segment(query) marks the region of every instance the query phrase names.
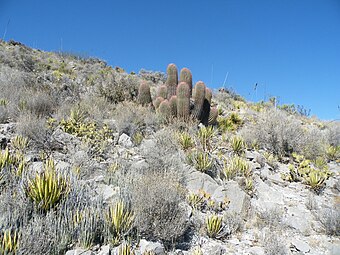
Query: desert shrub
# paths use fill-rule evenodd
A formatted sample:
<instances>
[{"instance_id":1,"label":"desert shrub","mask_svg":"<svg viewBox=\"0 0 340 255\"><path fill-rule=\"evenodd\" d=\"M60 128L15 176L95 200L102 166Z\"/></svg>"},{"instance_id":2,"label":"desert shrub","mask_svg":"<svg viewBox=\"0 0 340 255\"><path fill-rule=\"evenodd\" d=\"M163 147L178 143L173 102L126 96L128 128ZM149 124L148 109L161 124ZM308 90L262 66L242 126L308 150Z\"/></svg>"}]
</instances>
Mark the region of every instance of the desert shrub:
<instances>
[{"instance_id":1,"label":"desert shrub","mask_svg":"<svg viewBox=\"0 0 340 255\"><path fill-rule=\"evenodd\" d=\"M319 212L319 219L320 221L323 225L325 229L325 231L327 235L336 236L340 236L340 207L339 205L335 205L334 208L326 208Z\"/></svg>"},{"instance_id":2,"label":"desert shrub","mask_svg":"<svg viewBox=\"0 0 340 255\"><path fill-rule=\"evenodd\" d=\"M148 109L131 102L123 102L125 103L118 104L115 110L114 114L115 124L120 134L124 133L132 137L138 132L141 133L152 130L155 131L158 127L158 121L156 115Z\"/></svg>"},{"instance_id":3,"label":"desert shrub","mask_svg":"<svg viewBox=\"0 0 340 255\"><path fill-rule=\"evenodd\" d=\"M178 145L176 139L176 133L170 129L163 129L158 131L154 135L154 141L150 143L142 144L142 154L146 160L149 165L149 171L161 172L164 171L173 171L178 174L182 175L184 170L181 162L185 161L184 154L179 150Z\"/></svg>"},{"instance_id":4,"label":"desert shrub","mask_svg":"<svg viewBox=\"0 0 340 255\"><path fill-rule=\"evenodd\" d=\"M166 77L165 73L157 71L158 72L152 71L141 69L139 72L139 76L145 80L151 81L156 84L159 83L164 83L166 81Z\"/></svg>"},{"instance_id":5,"label":"desert shrub","mask_svg":"<svg viewBox=\"0 0 340 255\"><path fill-rule=\"evenodd\" d=\"M132 75L115 71L112 69L107 68L103 70L102 74L104 77L103 81L98 83L98 91L100 95L104 97L112 103L116 103L121 102L127 100L132 100L136 98L138 91L138 87L140 82L140 78L134 75Z\"/></svg>"},{"instance_id":6,"label":"desert shrub","mask_svg":"<svg viewBox=\"0 0 340 255\"><path fill-rule=\"evenodd\" d=\"M264 245L265 254L272 254L281 255L285 255L287 254L287 250L284 244L283 240L280 239L278 235L272 232L271 233L267 233L263 241Z\"/></svg>"},{"instance_id":7,"label":"desert shrub","mask_svg":"<svg viewBox=\"0 0 340 255\"><path fill-rule=\"evenodd\" d=\"M131 197L132 207L135 213L135 225L144 238L155 240L159 239L168 244L183 236L188 226L186 209L183 206L184 195L183 188L178 179L171 174L163 173L151 173L151 172L146 175L140 175L134 178L133 185L130 186L131 191L130 195Z\"/></svg>"},{"instance_id":8,"label":"desert shrub","mask_svg":"<svg viewBox=\"0 0 340 255\"><path fill-rule=\"evenodd\" d=\"M330 123L326 126L327 128L326 132L328 143L329 144L333 146L340 146L340 122L338 121Z\"/></svg>"},{"instance_id":9,"label":"desert shrub","mask_svg":"<svg viewBox=\"0 0 340 255\"><path fill-rule=\"evenodd\" d=\"M6 105L0 105L0 123L5 123L9 121L10 115L9 116L9 111Z\"/></svg>"},{"instance_id":10,"label":"desert shrub","mask_svg":"<svg viewBox=\"0 0 340 255\"><path fill-rule=\"evenodd\" d=\"M21 99L22 105L22 109L20 110L26 110L33 114L34 114L39 117L41 117L48 116L52 114L56 107L57 103L54 98L53 98L47 93L45 93L41 91L27 91L24 96L25 97Z\"/></svg>"},{"instance_id":11,"label":"desert shrub","mask_svg":"<svg viewBox=\"0 0 340 255\"><path fill-rule=\"evenodd\" d=\"M22 136L27 137L31 141L31 145L37 148L46 150L50 150L53 146L53 141L52 136L53 130L47 127L47 121L44 119L28 113L19 116L17 126L17 133Z\"/></svg>"},{"instance_id":12,"label":"desert shrub","mask_svg":"<svg viewBox=\"0 0 340 255\"><path fill-rule=\"evenodd\" d=\"M294 151L302 151L304 143L305 135L300 122L292 116L289 116L285 113L279 110L273 109L261 112L255 124L248 124L242 131L242 135L247 143L247 144L251 144L255 141L263 148L267 149L271 151L275 154L280 156L284 156Z\"/></svg>"}]
</instances>

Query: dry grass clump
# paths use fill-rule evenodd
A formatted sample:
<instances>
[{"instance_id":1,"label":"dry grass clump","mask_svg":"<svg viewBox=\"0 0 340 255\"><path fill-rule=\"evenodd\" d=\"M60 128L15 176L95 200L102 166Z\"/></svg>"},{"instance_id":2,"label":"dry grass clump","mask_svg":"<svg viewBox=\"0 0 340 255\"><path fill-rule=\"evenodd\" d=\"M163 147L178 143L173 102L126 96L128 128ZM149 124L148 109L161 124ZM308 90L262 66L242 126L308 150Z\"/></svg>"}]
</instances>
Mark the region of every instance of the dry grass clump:
<instances>
[{"instance_id":1,"label":"dry grass clump","mask_svg":"<svg viewBox=\"0 0 340 255\"><path fill-rule=\"evenodd\" d=\"M185 197L182 186L177 178L170 174L164 173L151 173L151 172L146 175L137 176L130 188L130 192L132 207L136 215L135 224L142 236L148 239L155 240L159 239L168 244L173 242L184 235L188 227L187 216L187 212L183 203Z\"/></svg>"},{"instance_id":2,"label":"dry grass clump","mask_svg":"<svg viewBox=\"0 0 340 255\"><path fill-rule=\"evenodd\" d=\"M288 114L281 110L272 108L268 110L260 112L257 119L252 122L248 122L246 126L241 131L242 135L247 143L250 145L256 143L262 148L266 149L272 152L279 157L289 156L292 152L297 152L301 154L304 154L309 157L315 157L322 154L324 141L324 137L321 131L312 127L303 127L301 121L296 116Z\"/></svg>"},{"instance_id":3,"label":"dry grass clump","mask_svg":"<svg viewBox=\"0 0 340 255\"><path fill-rule=\"evenodd\" d=\"M137 133L143 133L157 130L159 125L158 120L156 114L149 109L136 104L132 102L123 102L125 103L118 104L115 110L114 114L115 124L120 134L124 133L132 137Z\"/></svg>"},{"instance_id":4,"label":"dry grass clump","mask_svg":"<svg viewBox=\"0 0 340 255\"><path fill-rule=\"evenodd\" d=\"M107 67L101 71L100 75L103 75L103 80L97 84L96 84L99 95L102 96L111 102L116 104L117 103L122 102L126 100L132 100L136 98L138 92L138 88L140 80L139 76L129 74L122 72L118 72L109 67Z\"/></svg>"},{"instance_id":5,"label":"dry grass clump","mask_svg":"<svg viewBox=\"0 0 340 255\"><path fill-rule=\"evenodd\" d=\"M17 124L17 133L22 136L27 137L31 142L32 146L40 149L49 150L53 147L53 141L52 136L53 130L49 129L47 125L47 122L45 118L41 118L29 113L26 113L19 116Z\"/></svg>"}]
</instances>

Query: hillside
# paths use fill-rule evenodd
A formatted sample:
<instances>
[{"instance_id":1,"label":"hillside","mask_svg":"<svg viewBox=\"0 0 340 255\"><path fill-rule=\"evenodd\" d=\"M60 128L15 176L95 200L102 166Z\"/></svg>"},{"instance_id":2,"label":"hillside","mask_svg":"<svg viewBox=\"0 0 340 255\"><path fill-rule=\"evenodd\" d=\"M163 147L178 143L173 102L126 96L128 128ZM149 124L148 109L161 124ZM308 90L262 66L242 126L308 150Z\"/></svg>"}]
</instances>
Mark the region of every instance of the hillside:
<instances>
[{"instance_id":1,"label":"hillside","mask_svg":"<svg viewBox=\"0 0 340 255\"><path fill-rule=\"evenodd\" d=\"M192 80L190 70L179 72L174 64L159 72L141 70L138 74L129 74L119 67L110 67L103 61L67 53L54 53L33 49L14 41L0 42L0 254L143 254L184 254L195 255L250 254L254 255L271 254L340 254L340 122L323 122L290 105L277 105L274 98L266 102L250 103L234 92L224 89L211 93L202 82L195 85L191 98L186 86ZM169 94L171 85L176 95L174 114ZM195 81L199 79L199 74L192 74Z\"/></svg>"}]
</instances>

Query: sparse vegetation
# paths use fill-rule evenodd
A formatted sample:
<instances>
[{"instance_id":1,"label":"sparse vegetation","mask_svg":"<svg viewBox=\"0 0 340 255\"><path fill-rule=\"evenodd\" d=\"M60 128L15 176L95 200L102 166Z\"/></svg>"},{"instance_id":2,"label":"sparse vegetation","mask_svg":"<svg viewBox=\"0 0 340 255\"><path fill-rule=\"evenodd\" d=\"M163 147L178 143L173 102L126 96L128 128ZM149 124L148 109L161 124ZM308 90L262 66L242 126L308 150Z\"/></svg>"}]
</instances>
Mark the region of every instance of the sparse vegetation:
<instances>
[{"instance_id":1,"label":"sparse vegetation","mask_svg":"<svg viewBox=\"0 0 340 255\"><path fill-rule=\"evenodd\" d=\"M210 254L216 241L218 253L241 253L253 246L263 250L267 254L286 254L289 245L286 230L292 228L297 239L306 233L321 243L325 235L339 237L339 215L337 194L340 190L339 169L340 129L338 122L325 122L309 116L308 110L291 105L278 105L275 96L266 102L250 103L229 89L221 89L216 95L200 81L193 87L191 71L183 67L179 74L175 64L170 64L166 73L141 70L138 75L134 73L127 74L121 67L111 67L97 59L80 57L73 54L51 53L31 49L17 42L0 41L0 254L64 254L69 250L81 249L96 254L104 247L112 253L149 255L159 253L153 249L164 248L165 253L186 251L194 255ZM143 253L141 240L149 246ZM321 253L325 251L322 244L316 250ZM228 236L228 246L223 242Z\"/></svg>"}]
</instances>

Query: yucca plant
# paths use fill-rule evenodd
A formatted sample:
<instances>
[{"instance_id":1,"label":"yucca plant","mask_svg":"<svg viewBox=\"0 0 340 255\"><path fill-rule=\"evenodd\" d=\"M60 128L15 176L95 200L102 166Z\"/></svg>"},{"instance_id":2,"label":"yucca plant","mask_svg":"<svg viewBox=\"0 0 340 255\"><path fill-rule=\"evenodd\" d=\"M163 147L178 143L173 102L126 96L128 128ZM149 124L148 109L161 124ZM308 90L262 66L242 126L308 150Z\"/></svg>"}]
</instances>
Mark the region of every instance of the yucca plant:
<instances>
[{"instance_id":1,"label":"yucca plant","mask_svg":"<svg viewBox=\"0 0 340 255\"><path fill-rule=\"evenodd\" d=\"M11 145L13 148L13 149L22 153L26 150L29 145L29 141L28 138L20 136L15 136L11 141Z\"/></svg>"},{"instance_id":2,"label":"yucca plant","mask_svg":"<svg viewBox=\"0 0 340 255\"><path fill-rule=\"evenodd\" d=\"M233 152L238 155L242 155L245 151L245 143L242 137L237 136L233 136L235 137L232 137L230 142Z\"/></svg>"},{"instance_id":3,"label":"yucca plant","mask_svg":"<svg viewBox=\"0 0 340 255\"><path fill-rule=\"evenodd\" d=\"M0 254L16 254L19 244L19 235L17 231L15 230L13 231L9 229L8 230L2 231L0 231Z\"/></svg>"},{"instance_id":4,"label":"yucca plant","mask_svg":"<svg viewBox=\"0 0 340 255\"><path fill-rule=\"evenodd\" d=\"M197 170L202 172L206 172L212 168L213 162L211 158L210 157L209 153L208 153L204 151L194 151L196 152L192 152L188 157L189 161Z\"/></svg>"},{"instance_id":5,"label":"yucca plant","mask_svg":"<svg viewBox=\"0 0 340 255\"><path fill-rule=\"evenodd\" d=\"M186 150L192 147L194 144L193 140L190 135L186 132L182 132L178 134L178 139L181 146L183 150Z\"/></svg>"},{"instance_id":6,"label":"yucca plant","mask_svg":"<svg viewBox=\"0 0 340 255\"><path fill-rule=\"evenodd\" d=\"M46 161L43 171L40 173L36 173L35 177L29 179L25 185L24 183L24 189L27 196L33 201L37 208L45 212L56 206L60 200L68 195L70 188L70 183L69 179L63 176L57 172L54 161L50 159Z\"/></svg>"},{"instance_id":7,"label":"yucca plant","mask_svg":"<svg viewBox=\"0 0 340 255\"><path fill-rule=\"evenodd\" d=\"M246 160L238 156L235 156L233 157L227 161L224 162L224 168L223 170L226 177L226 178L230 180L239 175L247 177L251 176L251 171L250 166Z\"/></svg>"},{"instance_id":8,"label":"yucca plant","mask_svg":"<svg viewBox=\"0 0 340 255\"><path fill-rule=\"evenodd\" d=\"M215 135L215 131L213 127L211 126L207 126L209 127L203 127L199 129L198 133L198 137L202 145L204 151L212 149L211 148L211 140L214 135Z\"/></svg>"},{"instance_id":9,"label":"yucca plant","mask_svg":"<svg viewBox=\"0 0 340 255\"><path fill-rule=\"evenodd\" d=\"M327 179L327 175L323 172L318 170L311 170L308 175L306 175L304 179L305 179L306 184L310 186L313 190L318 191L321 189Z\"/></svg>"},{"instance_id":10,"label":"yucca plant","mask_svg":"<svg viewBox=\"0 0 340 255\"><path fill-rule=\"evenodd\" d=\"M203 253L200 247L198 246L196 247L192 250L190 254L193 255L203 255Z\"/></svg>"},{"instance_id":11,"label":"yucca plant","mask_svg":"<svg viewBox=\"0 0 340 255\"><path fill-rule=\"evenodd\" d=\"M110 206L107 212L106 213L106 221L108 225L110 233L112 234L112 240L111 240L114 245L118 244L122 239L124 237L129 234L132 228L134 220L134 216L132 211L121 201L119 201L114 205Z\"/></svg>"},{"instance_id":12,"label":"yucca plant","mask_svg":"<svg viewBox=\"0 0 340 255\"><path fill-rule=\"evenodd\" d=\"M206 227L207 233L210 238L214 238L218 237L222 230L222 217L214 214L209 216L206 219Z\"/></svg>"},{"instance_id":13,"label":"yucca plant","mask_svg":"<svg viewBox=\"0 0 340 255\"><path fill-rule=\"evenodd\" d=\"M203 196L199 194L194 193L190 193L187 198L189 205L192 206L193 209L200 210L205 202L205 200Z\"/></svg>"},{"instance_id":14,"label":"yucca plant","mask_svg":"<svg viewBox=\"0 0 340 255\"><path fill-rule=\"evenodd\" d=\"M134 255L134 253L131 247L132 246L126 243L122 243L124 244L121 244L118 250L118 255Z\"/></svg>"},{"instance_id":15,"label":"yucca plant","mask_svg":"<svg viewBox=\"0 0 340 255\"><path fill-rule=\"evenodd\" d=\"M333 161L337 160L340 156L340 146L334 146L330 145L326 150L326 155L329 160L333 160Z\"/></svg>"}]
</instances>

